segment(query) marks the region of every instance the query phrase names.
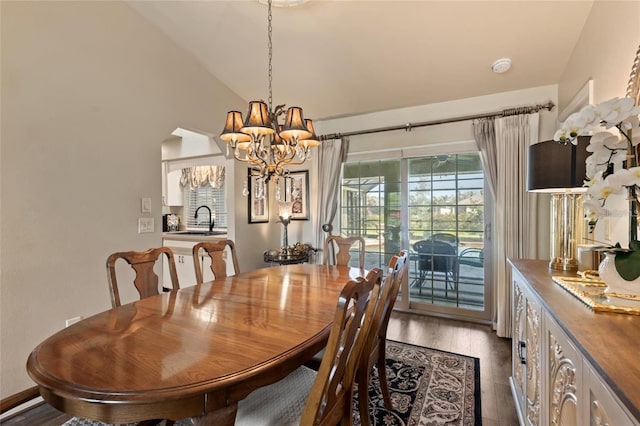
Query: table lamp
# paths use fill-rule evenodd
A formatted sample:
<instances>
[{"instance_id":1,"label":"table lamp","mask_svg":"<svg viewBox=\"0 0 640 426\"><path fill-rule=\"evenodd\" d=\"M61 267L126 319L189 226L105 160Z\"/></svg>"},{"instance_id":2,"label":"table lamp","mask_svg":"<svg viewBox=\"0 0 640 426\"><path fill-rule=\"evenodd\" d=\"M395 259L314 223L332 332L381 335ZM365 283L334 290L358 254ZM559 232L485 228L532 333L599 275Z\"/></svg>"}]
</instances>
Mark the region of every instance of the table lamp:
<instances>
[{"instance_id":1,"label":"table lamp","mask_svg":"<svg viewBox=\"0 0 640 426\"><path fill-rule=\"evenodd\" d=\"M279 221L283 224L284 228L283 238L283 242L281 254L285 256L285 257L289 255L288 236L288 232L287 227L290 222L292 213L293 202L279 202Z\"/></svg>"},{"instance_id":2,"label":"table lamp","mask_svg":"<svg viewBox=\"0 0 640 426\"><path fill-rule=\"evenodd\" d=\"M533 192L551 193L550 250L550 259L549 268L567 271L578 271L578 254L577 246L585 237L586 229L582 204L582 194L587 190L583 185L586 175L586 168L585 161L588 155L586 150L590 137L585 136L577 138L577 145L570 144L564 145L553 140L540 142L529 147L528 156L528 175L527 190Z\"/></svg>"}]
</instances>

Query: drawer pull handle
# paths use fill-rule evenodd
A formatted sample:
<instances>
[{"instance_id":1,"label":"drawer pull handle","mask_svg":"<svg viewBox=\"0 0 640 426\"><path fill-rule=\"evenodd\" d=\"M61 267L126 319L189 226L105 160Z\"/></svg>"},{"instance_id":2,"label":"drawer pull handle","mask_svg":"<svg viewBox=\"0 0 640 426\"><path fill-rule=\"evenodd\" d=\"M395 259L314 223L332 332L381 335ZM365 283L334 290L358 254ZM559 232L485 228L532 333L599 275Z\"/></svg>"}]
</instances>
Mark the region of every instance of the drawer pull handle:
<instances>
[{"instance_id":1,"label":"drawer pull handle","mask_svg":"<svg viewBox=\"0 0 640 426\"><path fill-rule=\"evenodd\" d=\"M518 356L520 363L526 365L526 343L523 341L518 341Z\"/></svg>"}]
</instances>

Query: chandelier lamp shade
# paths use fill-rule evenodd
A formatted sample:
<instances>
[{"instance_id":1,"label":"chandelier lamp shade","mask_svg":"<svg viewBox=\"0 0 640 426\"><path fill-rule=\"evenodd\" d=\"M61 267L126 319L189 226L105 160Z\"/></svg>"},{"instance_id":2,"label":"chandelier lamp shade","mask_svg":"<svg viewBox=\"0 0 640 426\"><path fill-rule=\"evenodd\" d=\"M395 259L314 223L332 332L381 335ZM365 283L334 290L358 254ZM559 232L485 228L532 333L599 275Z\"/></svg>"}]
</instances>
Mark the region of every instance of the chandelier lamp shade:
<instances>
[{"instance_id":1,"label":"chandelier lamp shade","mask_svg":"<svg viewBox=\"0 0 640 426\"><path fill-rule=\"evenodd\" d=\"M227 143L227 156L232 149L235 160L246 162L266 183L273 177L279 178L289 174L288 166L303 164L310 156L310 149L319 145L319 140L314 131L312 120L304 118L302 108L295 106L290 107L285 111L285 105L272 106L272 0L268 0L268 84L269 98L268 105L264 100L250 102L248 111L244 120L240 111L228 111L224 128L220 135L220 139ZM284 115L283 123L279 122Z\"/></svg>"}]
</instances>

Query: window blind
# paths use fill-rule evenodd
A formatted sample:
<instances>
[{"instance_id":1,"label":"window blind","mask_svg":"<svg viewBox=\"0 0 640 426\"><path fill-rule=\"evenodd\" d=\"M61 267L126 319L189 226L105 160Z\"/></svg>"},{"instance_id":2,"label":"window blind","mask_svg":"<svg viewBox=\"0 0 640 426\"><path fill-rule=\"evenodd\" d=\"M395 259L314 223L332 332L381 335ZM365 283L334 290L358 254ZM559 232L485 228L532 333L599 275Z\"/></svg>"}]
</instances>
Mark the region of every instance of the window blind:
<instances>
[{"instance_id":1,"label":"window blind","mask_svg":"<svg viewBox=\"0 0 640 426\"><path fill-rule=\"evenodd\" d=\"M196 209L200 206L205 205L211 209L214 222L214 227L218 229L227 227L227 213L225 188L224 184L221 188L213 188L208 185L191 190L188 186L184 187L184 212L183 223L190 229L208 229L208 212L204 209L200 210L197 219L194 217Z\"/></svg>"}]
</instances>

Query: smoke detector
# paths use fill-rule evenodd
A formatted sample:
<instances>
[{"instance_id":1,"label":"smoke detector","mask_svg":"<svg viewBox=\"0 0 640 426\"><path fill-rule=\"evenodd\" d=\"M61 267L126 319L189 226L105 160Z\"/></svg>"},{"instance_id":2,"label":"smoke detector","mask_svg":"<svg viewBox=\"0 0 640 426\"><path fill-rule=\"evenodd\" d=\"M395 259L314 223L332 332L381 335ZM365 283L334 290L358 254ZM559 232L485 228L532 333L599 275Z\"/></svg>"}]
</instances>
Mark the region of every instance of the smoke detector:
<instances>
[{"instance_id":1,"label":"smoke detector","mask_svg":"<svg viewBox=\"0 0 640 426\"><path fill-rule=\"evenodd\" d=\"M504 73L508 71L511 67L512 62L510 58L502 58L497 60L493 63L491 69L492 67L493 72L498 73Z\"/></svg>"}]
</instances>

